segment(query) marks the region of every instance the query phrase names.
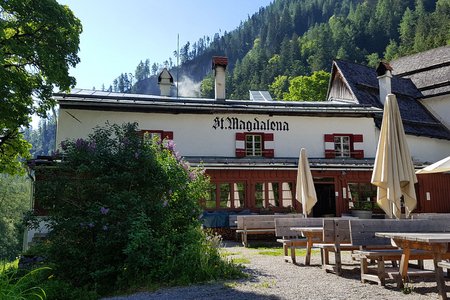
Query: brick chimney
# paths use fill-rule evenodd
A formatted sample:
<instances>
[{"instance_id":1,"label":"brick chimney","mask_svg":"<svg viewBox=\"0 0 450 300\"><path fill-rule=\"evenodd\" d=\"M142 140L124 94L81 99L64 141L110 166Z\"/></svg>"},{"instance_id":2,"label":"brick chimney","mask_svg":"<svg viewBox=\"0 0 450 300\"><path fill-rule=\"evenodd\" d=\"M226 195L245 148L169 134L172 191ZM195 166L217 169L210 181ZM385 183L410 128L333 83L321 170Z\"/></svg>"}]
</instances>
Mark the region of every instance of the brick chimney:
<instances>
[{"instance_id":1,"label":"brick chimney","mask_svg":"<svg viewBox=\"0 0 450 300\"><path fill-rule=\"evenodd\" d=\"M219 56L213 56L212 61L212 69L214 69L215 81L215 99L218 100L225 100L225 72L228 62L228 61L227 57Z\"/></svg>"},{"instance_id":2,"label":"brick chimney","mask_svg":"<svg viewBox=\"0 0 450 300\"><path fill-rule=\"evenodd\" d=\"M376 70L377 74L377 78L379 82L379 94L381 103L384 105L386 98L387 95L392 93L391 85L392 71L393 70L391 66L386 62L380 62Z\"/></svg>"}]
</instances>

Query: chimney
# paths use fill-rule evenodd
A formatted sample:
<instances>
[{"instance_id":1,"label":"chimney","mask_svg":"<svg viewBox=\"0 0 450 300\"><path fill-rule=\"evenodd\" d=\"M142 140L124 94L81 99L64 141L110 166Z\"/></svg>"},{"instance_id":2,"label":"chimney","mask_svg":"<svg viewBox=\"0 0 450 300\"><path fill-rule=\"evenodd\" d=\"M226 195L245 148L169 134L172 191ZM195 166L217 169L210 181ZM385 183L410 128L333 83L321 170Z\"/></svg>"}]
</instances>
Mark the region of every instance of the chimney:
<instances>
[{"instance_id":1,"label":"chimney","mask_svg":"<svg viewBox=\"0 0 450 300\"><path fill-rule=\"evenodd\" d=\"M173 78L169 71L168 72L167 68L164 68L161 72L158 77L158 83L160 87L160 90L161 96L170 96L170 89L173 84Z\"/></svg>"},{"instance_id":2,"label":"chimney","mask_svg":"<svg viewBox=\"0 0 450 300\"><path fill-rule=\"evenodd\" d=\"M228 62L228 61L227 57L219 56L213 56L212 61L212 68L214 69L215 81L215 99L218 100L225 100L225 72Z\"/></svg>"},{"instance_id":3,"label":"chimney","mask_svg":"<svg viewBox=\"0 0 450 300\"><path fill-rule=\"evenodd\" d=\"M391 66L386 62L380 62L376 70L377 74L377 78L379 81L379 94L381 103L384 105L386 98L387 95L392 93L391 85L392 71L393 70Z\"/></svg>"}]
</instances>

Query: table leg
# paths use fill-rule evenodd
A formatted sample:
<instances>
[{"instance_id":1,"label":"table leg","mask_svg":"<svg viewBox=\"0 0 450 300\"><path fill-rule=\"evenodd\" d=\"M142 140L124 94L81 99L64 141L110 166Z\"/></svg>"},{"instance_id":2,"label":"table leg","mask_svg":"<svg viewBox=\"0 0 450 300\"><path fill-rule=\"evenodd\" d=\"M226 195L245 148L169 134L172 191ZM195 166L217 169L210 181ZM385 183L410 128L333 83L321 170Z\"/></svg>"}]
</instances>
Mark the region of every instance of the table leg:
<instances>
[{"instance_id":1,"label":"table leg","mask_svg":"<svg viewBox=\"0 0 450 300\"><path fill-rule=\"evenodd\" d=\"M410 248L408 244L406 243L404 243L402 256L401 257L400 266L399 271L401 279L401 284L400 288L403 288L403 284L406 282L407 282L409 258L410 256Z\"/></svg>"},{"instance_id":2,"label":"table leg","mask_svg":"<svg viewBox=\"0 0 450 300\"><path fill-rule=\"evenodd\" d=\"M311 252L312 248L312 238L311 236L307 236L307 245L305 261L305 265L308 266L310 265Z\"/></svg>"},{"instance_id":3,"label":"table leg","mask_svg":"<svg viewBox=\"0 0 450 300\"><path fill-rule=\"evenodd\" d=\"M446 287L442 268L439 267L438 264L442 259L441 253L439 252L434 252L434 257L433 261L436 274L436 279L438 291L439 296L440 294L441 299L447 299Z\"/></svg>"}]
</instances>

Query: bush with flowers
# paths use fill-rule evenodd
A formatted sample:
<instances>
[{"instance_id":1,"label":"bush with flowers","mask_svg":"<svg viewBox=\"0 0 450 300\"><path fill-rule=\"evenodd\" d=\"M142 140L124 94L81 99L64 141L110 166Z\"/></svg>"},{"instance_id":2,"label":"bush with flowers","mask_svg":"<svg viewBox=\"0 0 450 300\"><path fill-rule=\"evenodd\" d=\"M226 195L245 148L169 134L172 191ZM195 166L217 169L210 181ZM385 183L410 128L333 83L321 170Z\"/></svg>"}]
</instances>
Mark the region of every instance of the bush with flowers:
<instances>
[{"instance_id":1,"label":"bush with flowers","mask_svg":"<svg viewBox=\"0 0 450 300\"><path fill-rule=\"evenodd\" d=\"M61 142L61 162L49 167L36 169L39 178L46 178L36 182L35 197L43 208L47 210L50 232L45 253L46 261L53 265L55 277L77 286L94 290L100 294L108 294L119 290L123 291L133 287L188 284L222 278L235 278L242 275L239 267L221 259L219 251L202 231L199 220L201 209L198 203L207 191L209 182L202 169L190 167L176 152L172 141L150 140L139 134L136 123L119 125L107 123L104 127L97 127L88 138Z\"/></svg>"}]
</instances>

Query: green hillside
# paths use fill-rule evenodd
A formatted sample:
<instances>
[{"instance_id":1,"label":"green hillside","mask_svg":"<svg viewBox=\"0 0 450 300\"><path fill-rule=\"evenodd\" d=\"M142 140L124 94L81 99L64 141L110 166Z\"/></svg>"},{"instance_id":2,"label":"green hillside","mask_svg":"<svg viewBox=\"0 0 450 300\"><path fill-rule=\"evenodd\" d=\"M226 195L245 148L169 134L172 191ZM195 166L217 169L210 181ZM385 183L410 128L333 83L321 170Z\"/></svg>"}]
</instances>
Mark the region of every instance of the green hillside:
<instances>
[{"instance_id":1,"label":"green hillside","mask_svg":"<svg viewBox=\"0 0 450 300\"><path fill-rule=\"evenodd\" d=\"M329 71L332 59L342 59L374 66L382 57L387 60L445 45L450 43L450 0L340 0L275 0L270 6L261 9L244 21L233 31L202 38L193 43L189 42L180 48L179 57L181 62L179 77L187 76L192 80L198 82L204 80L201 91L201 97L212 97L211 57L215 55L227 56L229 60L227 84L227 99L249 99L248 90L268 90L280 100L287 92L292 78L304 75L310 75L319 70ZM166 65L174 76L177 76L177 67L171 61L146 67L148 72L143 72L145 64L138 65L136 69L135 82L131 82L127 74L121 74L110 89L114 91L144 93L157 91L155 74L159 67Z\"/></svg>"}]
</instances>

